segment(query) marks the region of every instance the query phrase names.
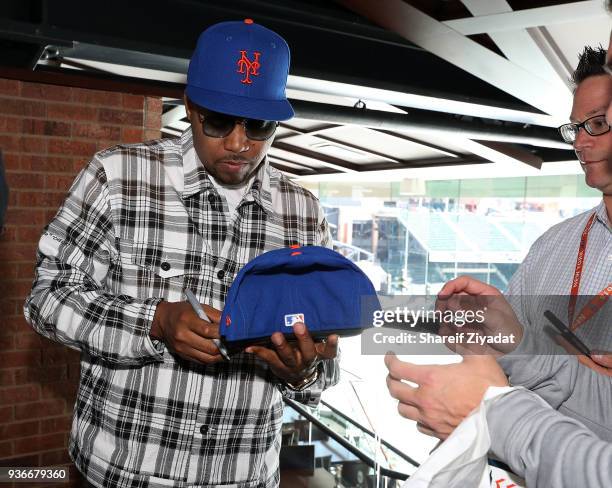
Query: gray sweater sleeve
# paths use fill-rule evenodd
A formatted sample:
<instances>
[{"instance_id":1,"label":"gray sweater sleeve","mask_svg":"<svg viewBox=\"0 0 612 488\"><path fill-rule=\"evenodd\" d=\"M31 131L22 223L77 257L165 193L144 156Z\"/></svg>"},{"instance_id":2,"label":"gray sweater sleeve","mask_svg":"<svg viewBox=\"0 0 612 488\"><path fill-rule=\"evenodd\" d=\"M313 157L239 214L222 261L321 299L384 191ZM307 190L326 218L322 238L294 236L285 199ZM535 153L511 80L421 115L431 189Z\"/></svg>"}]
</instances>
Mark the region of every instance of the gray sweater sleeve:
<instances>
[{"instance_id":1,"label":"gray sweater sleeve","mask_svg":"<svg viewBox=\"0 0 612 488\"><path fill-rule=\"evenodd\" d=\"M585 488L609 486L612 476L612 444L604 441L576 420L563 415L544 404L532 393L525 390L517 390L500 399L487 409L487 418L491 440L491 452L494 456L507 463L516 474L524 478L528 487Z\"/></svg>"},{"instance_id":2,"label":"gray sweater sleeve","mask_svg":"<svg viewBox=\"0 0 612 488\"><path fill-rule=\"evenodd\" d=\"M528 347L521 344L516 352L497 359L508 377L510 384L514 386L522 386L536 393L553 408L580 421L606 441L612 441L612 378L598 373L580 364L575 356L563 355L521 354Z\"/></svg>"}]
</instances>

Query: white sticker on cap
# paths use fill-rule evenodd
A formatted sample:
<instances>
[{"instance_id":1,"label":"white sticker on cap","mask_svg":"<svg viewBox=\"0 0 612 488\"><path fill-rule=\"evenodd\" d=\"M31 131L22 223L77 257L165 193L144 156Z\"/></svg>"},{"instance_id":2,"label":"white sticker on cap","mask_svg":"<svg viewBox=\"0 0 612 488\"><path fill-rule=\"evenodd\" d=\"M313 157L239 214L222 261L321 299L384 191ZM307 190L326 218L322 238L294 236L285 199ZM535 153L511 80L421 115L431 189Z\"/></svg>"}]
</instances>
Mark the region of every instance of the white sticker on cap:
<instances>
[{"instance_id":1,"label":"white sticker on cap","mask_svg":"<svg viewBox=\"0 0 612 488\"><path fill-rule=\"evenodd\" d=\"M293 327L297 322L305 323L304 315L303 313L300 313L296 314L288 314L284 316L285 326L288 327Z\"/></svg>"}]
</instances>

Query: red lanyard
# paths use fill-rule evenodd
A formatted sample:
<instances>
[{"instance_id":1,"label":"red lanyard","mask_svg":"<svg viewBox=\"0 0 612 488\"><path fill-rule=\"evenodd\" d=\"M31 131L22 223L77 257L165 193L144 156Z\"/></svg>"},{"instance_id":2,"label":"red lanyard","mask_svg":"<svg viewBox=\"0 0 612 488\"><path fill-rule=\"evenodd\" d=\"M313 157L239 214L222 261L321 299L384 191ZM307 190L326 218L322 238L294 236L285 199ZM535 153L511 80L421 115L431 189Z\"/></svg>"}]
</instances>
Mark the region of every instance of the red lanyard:
<instances>
[{"instance_id":1,"label":"red lanyard","mask_svg":"<svg viewBox=\"0 0 612 488\"><path fill-rule=\"evenodd\" d=\"M583 231L581 238L571 290L571 295L568 307L568 321L570 325L570 329L574 331L596 314L603 306L612 294L612 282L605 287L585 305L578 315L575 321L573 320L583 268L588 238L589 233L594 223L597 213L593 213L589 219Z\"/></svg>"}]
</instances>

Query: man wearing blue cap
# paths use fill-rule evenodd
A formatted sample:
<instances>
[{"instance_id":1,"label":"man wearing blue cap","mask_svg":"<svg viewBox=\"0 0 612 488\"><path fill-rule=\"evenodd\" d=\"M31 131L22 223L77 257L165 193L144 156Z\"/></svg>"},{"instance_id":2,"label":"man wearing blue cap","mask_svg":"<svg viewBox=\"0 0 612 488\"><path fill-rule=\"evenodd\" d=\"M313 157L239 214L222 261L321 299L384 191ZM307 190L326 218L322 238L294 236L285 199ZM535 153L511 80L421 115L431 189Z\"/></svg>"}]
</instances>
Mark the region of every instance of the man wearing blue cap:
<instances>
[{"instance_id":1,"label":"man wearing blue cap","mask_svg":"<svg viewBox=\"0 0 612 488\"><path fill-rule=\"evenodd\" d=\"M112 147L95 155L73 184L69 196L40 239L36 279L25 306L25 317L40 334L81 351L81 382L74 414L69 450L73 460L92 486L267 488L277 486L283 394L308 404L316 404L322 390L338 381L337 336L330 336L325 343L314 343L303 323L293 326L298 345L290 345L279 332L271 337L274 348L254 347L225 361L218 350L219 316L233 278L244 265L265 251L296 245L330 245L328 226L317 199L270 166L265 159L279 121L294 116L285 94L289 65L289 47L279 35L249 20L216 24L201 34L189 66L185 102L191 127L178 139ZM201 320L184 297L192 289L211 320Z\"/></svg>"}]
</instances>

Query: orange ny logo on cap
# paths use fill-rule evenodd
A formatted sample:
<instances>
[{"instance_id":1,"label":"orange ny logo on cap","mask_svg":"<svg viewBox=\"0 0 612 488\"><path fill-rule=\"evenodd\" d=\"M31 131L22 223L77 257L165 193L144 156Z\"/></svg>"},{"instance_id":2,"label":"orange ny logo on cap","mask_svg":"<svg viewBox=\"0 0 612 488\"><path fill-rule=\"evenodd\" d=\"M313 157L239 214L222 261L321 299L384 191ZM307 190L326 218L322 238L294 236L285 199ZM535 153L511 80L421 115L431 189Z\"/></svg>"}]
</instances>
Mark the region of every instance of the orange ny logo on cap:
<instances>
[{"instance_id":1,"label":"orange ny logo on cap","mask_svg":"<svg viewBox=\"0 0 612 488\"><path fill-rule=\"evenodd\" d=\"M251 84L252 80L250 79L250 75L256 76L260 75L258 71L261 65L259 62L259 58L261 53L256 51L252 53L254 54L254 60L250 60L247 55L247 50L240 50L241 56L237 63L238 67L237 72L246 76L241 81L242 83L247 84Z\"/></svg>"}]
</instances>

